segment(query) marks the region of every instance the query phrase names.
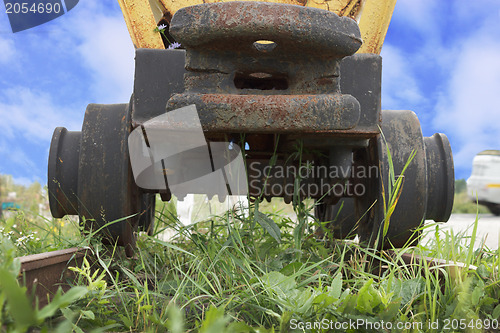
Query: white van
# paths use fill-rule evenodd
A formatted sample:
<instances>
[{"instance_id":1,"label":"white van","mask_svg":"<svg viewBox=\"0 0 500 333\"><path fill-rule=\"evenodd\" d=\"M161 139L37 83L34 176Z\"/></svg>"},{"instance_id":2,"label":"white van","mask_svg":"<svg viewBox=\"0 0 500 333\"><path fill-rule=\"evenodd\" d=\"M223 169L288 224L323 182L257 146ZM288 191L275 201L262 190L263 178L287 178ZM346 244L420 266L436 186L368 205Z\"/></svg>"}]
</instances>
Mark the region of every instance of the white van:
<instances>
[{"instance_id":1,"label":"white van","mask_svg":"<svg viewBox=\"0 0 500 333\"><path fill-rule=\"evenodd\" d=\"M500 150L486 150L481 152L474 157L471 177L467 181L467 191L469 198L475 202L478 200L478 203L487 206L490 211L495 215L500 215Z\"/></svg>"}]
</instances>

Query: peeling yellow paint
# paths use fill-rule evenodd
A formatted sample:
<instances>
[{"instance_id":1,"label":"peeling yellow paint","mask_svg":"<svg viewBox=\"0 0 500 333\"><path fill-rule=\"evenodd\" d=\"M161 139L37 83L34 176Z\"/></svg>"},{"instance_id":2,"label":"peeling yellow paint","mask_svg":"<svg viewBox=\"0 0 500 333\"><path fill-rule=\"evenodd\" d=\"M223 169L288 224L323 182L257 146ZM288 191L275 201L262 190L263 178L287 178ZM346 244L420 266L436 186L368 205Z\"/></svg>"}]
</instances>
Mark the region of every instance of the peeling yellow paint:
<instances>
[{"instance_id":1,"label":"peeling yellow paint","mask_svg":"<svg viewBox=\"0 0 500 333\"><path fill-rule=\"evenodd\" d=\"M150 5L149 0L118 0L130 35L133 43L136 48L153 48L160 49L164 48L163 42L159 33L153 31L156 27L156 22Z\"/></svg>"}]
</instances>

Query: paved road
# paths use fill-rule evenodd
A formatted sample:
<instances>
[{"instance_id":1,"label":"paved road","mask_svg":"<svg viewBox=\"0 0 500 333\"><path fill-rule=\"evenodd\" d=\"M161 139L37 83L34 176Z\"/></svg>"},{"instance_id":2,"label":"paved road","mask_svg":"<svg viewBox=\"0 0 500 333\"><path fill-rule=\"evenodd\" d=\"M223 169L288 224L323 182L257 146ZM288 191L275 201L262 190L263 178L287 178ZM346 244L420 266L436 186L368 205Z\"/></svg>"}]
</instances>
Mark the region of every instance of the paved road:
<instances>
[{"instance_id":1,"label":"paved road","mask_svg":"<svg viewBox=\"0 0 500 333\"><path fill-rule=\"evenodd\" d=\"M491 249L497 249L499 244L500 224L500 216L495 216L491 214L480 214L479 217L478 226L474 248L480 247L482 239L486 238L485 245ZM475 214L453 214L448 222L441 224L440 228L444 231L451 229L456 236L460 232L464 232L469 236L472 234L473 226L472 226L475 220ZM426 239L434 237L432 232L427 235Z\"/></svg>"}]
</instances>

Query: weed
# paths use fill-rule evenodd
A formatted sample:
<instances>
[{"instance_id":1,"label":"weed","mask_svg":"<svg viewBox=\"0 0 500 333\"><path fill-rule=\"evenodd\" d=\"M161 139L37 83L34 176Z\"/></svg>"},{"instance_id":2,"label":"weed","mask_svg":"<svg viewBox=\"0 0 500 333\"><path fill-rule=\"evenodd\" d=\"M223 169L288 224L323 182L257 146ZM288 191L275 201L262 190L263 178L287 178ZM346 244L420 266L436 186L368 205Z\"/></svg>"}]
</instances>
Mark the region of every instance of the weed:
<instances>
[{"instance_id":1,"label":"weed","mask_svg":"<svg viewBox=\"0 0 500 333\"><path fill-rule=\"evenodd\" d=\"M2 221L3 228L0 234L0 317L4 331L26 331L30 326L49 331L70 331L219 332L441 332L448 321L465 322L469 331L494 331L499 327L500 303L499 250L490 250L475 239L479 217L473 222L473 237L441 229L440 223L424 225L417 232L434 235L431 240L418 246L399 249L391 256L382 251L375 251L350 241L325 242L310 235L306 232L319 223L311 217L312 202L302 202L297 195L293 206L298 222L286 216L275 203L265 204L257 200L249 205L248 213L232 210L186 227L179 222L172 204L158 204L154 236L139 234L136 257L131 259L121 258L117 248L103 246L95 236L95 231L75 239L68 226L78 232L78 223L72 226L68 219L63 228L59 220L47 220L31 217L27 213ZM20 268L15 256L33 251L43 251L69 245L91 247L95 259L73 269L79 276L71 292L57 295L51 303L41 310L33 310L30 300L15 280ZM386 205L387 221L402 188L393 170ZM408 265L403 262L403 253L444 259L444 263L429 264L425 259ZM37 246L19 238L30 234L39 238ZM174 230L174 234L168 241L160 238L165 230Z\"/></svg>"}]
</instances>

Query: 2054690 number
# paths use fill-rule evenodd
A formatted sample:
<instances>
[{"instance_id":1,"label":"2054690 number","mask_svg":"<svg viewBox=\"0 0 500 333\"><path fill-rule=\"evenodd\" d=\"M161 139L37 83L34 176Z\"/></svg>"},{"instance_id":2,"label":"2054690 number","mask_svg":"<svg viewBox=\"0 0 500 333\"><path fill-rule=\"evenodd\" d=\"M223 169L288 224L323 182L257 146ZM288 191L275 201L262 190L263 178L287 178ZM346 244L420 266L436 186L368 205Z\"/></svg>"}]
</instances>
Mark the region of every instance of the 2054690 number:
<instances>
[{"instance_id":1,"label":"2054690 number","mask_svg":"<svg viewBox=\"0 0 500 333\"><path fill-rule=\"evenodd\" d=\"M444 325L443 330L463 330L468 328L471 329L480 329L480 330L484 329L489 330L487 329L492 329L496 330L500 328L499 322L495 318L494 320L486 319L472 319L468 321L465 319L445 319L443 322Z\"/></svg>"},{"instance_id":2,"label":"2054690 number","mask_svg":"<svg viewBox=\"0 0 500 333\"><path fill-rule=\"evenodd\" d=\"M49 14L54 13L60 13L62 9L60 3L54 3L56 4L48 3L35 3L30 5L29 3L10 3L5 3L6 9L6 14L26 14L31 13L35 14L36 13L41 14L45 13Z\"/></svg>"}]
</instances>

